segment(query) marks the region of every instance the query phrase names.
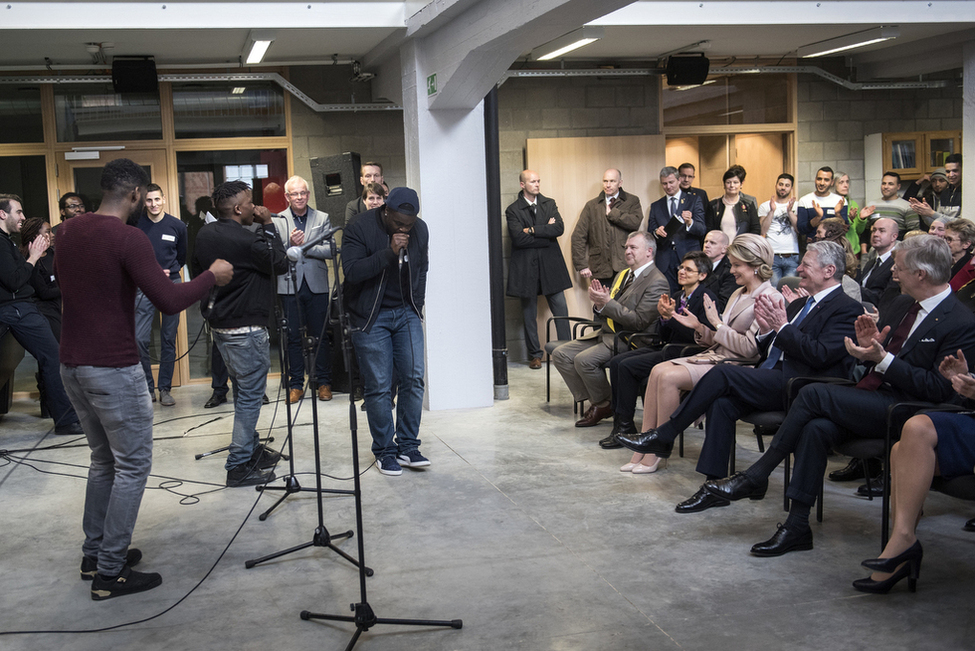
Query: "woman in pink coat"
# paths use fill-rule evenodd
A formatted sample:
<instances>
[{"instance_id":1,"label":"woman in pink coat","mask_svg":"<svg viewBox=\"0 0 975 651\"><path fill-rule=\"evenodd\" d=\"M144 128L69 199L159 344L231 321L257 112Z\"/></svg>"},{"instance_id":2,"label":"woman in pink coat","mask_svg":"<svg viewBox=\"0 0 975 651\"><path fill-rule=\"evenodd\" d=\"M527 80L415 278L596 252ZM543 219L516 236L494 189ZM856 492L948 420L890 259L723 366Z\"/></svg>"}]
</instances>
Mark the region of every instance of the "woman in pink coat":
<instances>
[{"instance_id":1,"label":"woman in pink coat","mask_svg":"<svg viewBox=\"0 0 975 651\"><path fill-rule=\"evenodd\" d=\"M698 344L710 347L705 351L691 357L676 359L656 365L649 378L645 396L642 432L658 427L664 423L679 405L681 391L690 391L695 385L716 363L729 358L753 362L758 360L759 352L756 337L758 325L754 318L753 307L756 296L767 293L778 294L769 281L772 276L773 251L766 239L758 235L747 233L735 237L727 251L732 273L740 287L729 299L724 313L719 315L716 304L705 296L705 309L710 325L702 323L691 313L681 314L671 311L661 314L662 318L672 318L695 331L695 339ZM654 455L635 453L627 464L621 467L620 471L641 474L656 472L661 460Z\"/></svg>"}]
</instances>

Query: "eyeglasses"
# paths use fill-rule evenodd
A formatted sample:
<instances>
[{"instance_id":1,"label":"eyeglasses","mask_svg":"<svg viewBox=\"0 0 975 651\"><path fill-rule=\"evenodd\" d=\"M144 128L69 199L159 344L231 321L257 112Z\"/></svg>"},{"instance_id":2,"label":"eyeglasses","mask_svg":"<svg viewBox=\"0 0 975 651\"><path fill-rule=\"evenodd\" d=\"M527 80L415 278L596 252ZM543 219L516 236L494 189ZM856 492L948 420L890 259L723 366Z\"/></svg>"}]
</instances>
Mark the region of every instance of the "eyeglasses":
<instances>
[{"instance_id":1,"label":"eyeglasses","mask_svg":"<svg viewBox=\"0 0 975 651\"><path fill-rule=\"evenodd\" d=\"M680 266L678 269L679 271L683 271L686 273L691 273L698 274L700 273L697 269L689 267L684 266Z\"/></svg>"},{"instance_id":2,"label":"eyeglasses","mask_svg":"<svg viewBox=\"0 0 975 651\"><path fill-rule=\"evenodd\" d=\"M288 193L287 196L293 198L299 198L311 196L309 191L300 191L296 192Z\"/></svg>"}]
</instances>

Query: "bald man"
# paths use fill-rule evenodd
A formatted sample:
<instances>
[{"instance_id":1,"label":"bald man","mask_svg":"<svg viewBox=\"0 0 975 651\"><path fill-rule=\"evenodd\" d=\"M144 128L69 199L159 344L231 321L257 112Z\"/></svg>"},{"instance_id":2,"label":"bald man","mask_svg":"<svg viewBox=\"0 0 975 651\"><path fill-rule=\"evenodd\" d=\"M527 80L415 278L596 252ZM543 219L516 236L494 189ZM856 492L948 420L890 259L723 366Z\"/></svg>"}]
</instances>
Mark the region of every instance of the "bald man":
<instances>
[{"instance_id":1,"label":"bald man","mask_svg":"<svg viewBox=\"0 0 975 651\"><path fill-rule=\"evenodd\" d=\"M604 286L611 286L613 279L619 272L628 268L623 253L629 233L639 230L642 220L642 209L639 198L623 190L620 169L606 169L602 181L603 191L584 206L571 238L572 259L574 267L585 282L594 278L600 280Z\"/></svg>"}]
</instances>

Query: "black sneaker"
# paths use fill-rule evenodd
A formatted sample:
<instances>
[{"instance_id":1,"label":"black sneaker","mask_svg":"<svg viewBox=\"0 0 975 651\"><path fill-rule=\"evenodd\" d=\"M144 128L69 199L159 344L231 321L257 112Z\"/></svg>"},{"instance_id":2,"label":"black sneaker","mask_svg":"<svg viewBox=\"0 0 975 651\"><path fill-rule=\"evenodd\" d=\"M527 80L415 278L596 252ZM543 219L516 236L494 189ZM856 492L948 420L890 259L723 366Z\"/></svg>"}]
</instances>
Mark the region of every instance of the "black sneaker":
<instances>
[{"instance_id":1,"label":"black sneaker","mask_svg":"<svg viewBox=\"0 0 975 651\"><path fill-rule=\"evenodd\" d=\"M391 455L387 455L378 459L378 468L381 474L389 476L398 476L402 475L402 468L397 461L396 458Z\"/></svg>"},{"instance_id":2,"label":"black sneaker","mask_svg":"<svg viewBox=\"0 0 975 651\"><path fill-rule=\"evenodd\" d=\"M283 458L282 454L267 447L263 444L259 444L252 455L251 460L251 464L247 465L255 464L257 468L264 469L272 468Z\"/></svg>"},{"instance_id":3,"label":"black sneaker","mask_svg":"<svg viewBox=\"0 0 975 651\"><path fill-rule=\"evenodd\" d=\"M405 453L401 453L397 456L397 460L400 465L404 467L416 468L427 467L432 463L415 449Z\"/></svg>"},{"instance_id":4,"label":"black sneaker","mask_svg":"<svg viewBox=\"0 0 975 651\"><path fill-rule=\"evenodd\" d=\"M230 469L227 474L226 487L238 487L262 485L275 479L274 471L258 468L249 462Z\"/></svg>"},{"instance_id":5,"label":"black sneaker","mask_svg":"<svg viewBox=\"0 0 975 651\"><path fill-rule=\"evenodd\" d=\"M159 586L162 582L161 574L155 573L144 573L132 570L126 565L118 576L106 577L100 574L96 574L91 584L91 600L103 600L149 590Z\"/></svg>"},{"instance_id":6,"label":"black sneaker","mask_svg":"<svg viewBox=\"0 0 975 651\"><path fill-rule=\"evenodd\" d=\"M88 581L92 581L97 573L97 558L85 556L82 562L80 572L82 580ZM130 548L126 554L125 565L131 567L136 565L142 560L142 552L138 549Z\"/></svg>"},{"instance_id":7,"label":"black sneaker","mask_svg":"<svg viewBox=\"0 0 975 651\"><path fill-rule=\"evenodd\" d=\"M55 427L55 435L80 436L84 436L85 434L80 421L65 425L59 425Z\"/></svg>"}]
</instances>

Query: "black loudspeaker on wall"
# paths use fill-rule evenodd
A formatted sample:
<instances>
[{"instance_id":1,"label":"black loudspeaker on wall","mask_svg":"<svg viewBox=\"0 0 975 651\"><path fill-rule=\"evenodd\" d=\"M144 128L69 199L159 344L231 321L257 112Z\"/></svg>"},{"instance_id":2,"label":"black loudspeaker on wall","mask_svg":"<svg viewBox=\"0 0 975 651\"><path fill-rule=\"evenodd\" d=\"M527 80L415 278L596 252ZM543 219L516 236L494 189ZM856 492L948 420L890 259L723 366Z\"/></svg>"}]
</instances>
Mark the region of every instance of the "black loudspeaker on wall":
<instances>
[{"instance_id":1,"label":"black loudspeaker on wall","mask_svg":"<svg viewBox=\"0 0 975 651\"><path fill-rule=\"evenodd\" d=\"M118 56L113 58L112 67L112 79L115 92L120 93L158 93L158 80L156 67L153 56L138 56L124 57Z\"/></svg>"},{"instance_id":2,"label":"black loudspeaker on wall","mask_svg":"<svg viewBox=\"0 0 975 651\"><path fill-rule=\"evenodd\" d=\"M345 226L345 206L351 201L358 198L362 190L359 184L360 172L360 155L355 152L347 152L337 155L310 159L316 203L313 207L329 214L332 227Z\"/></svg>"},{"instance_id":3,"label":"black loudspeaker on wall","mask_svg":"<svg viewBox=\"0 0 975 651\"><path fill-rule=\"evenodd\" d=\"M346 152L338 155L310 159L312 174L312 183L315 193L315 209L328 213L331 227L345 226L345 216L346 204L359 197L362 189L359 184L360 172L360 155L355 152ZM333 391L346 392L350 391L341 346L337 345L341 340L337 325L333 331L331 353Z\"/></svg>"},{"instance_id":4,"label":"black loudspeaker on wall","mask_svg":"<svg viewBox=\"0 0 975 651\"><path fill-rule=\"evenodd\" d=\"M709 59L702 55L672 56L668 58L666 69L667 83L671 86L686 86L703 84L707 78L709 70Z\"/></svg>"}]
</instances>

